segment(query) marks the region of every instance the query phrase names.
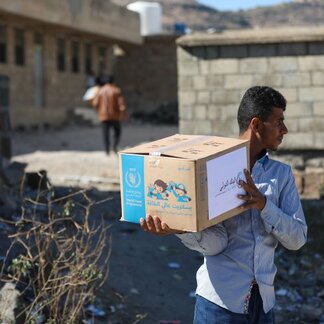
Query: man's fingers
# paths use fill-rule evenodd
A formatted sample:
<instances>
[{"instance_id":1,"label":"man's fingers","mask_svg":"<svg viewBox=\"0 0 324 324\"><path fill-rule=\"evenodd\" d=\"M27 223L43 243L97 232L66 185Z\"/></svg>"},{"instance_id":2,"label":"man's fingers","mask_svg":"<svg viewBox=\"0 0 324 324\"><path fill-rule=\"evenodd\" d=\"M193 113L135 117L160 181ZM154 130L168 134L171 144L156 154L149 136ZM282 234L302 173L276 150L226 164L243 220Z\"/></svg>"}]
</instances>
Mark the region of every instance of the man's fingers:
<instances>
[{"instance_id":1,"label":"man's fingers","mask_svg":"<svg viewBox=\"0 0 324 324\"><path fill-rule=\"evenodd\" d=\"M160 217L154 216L153 219L155 227L157 233L161 232L162 229L161 224L161 220L158 218Z\"/></svg>"},{"instance_id":2,"label":"man's fingers","mask_svg":"<svg viewBox=\"0 0 324 324\"><path fill-rule=\"evenodd\" d=\"M149 231L148 230L147 224L145 219L143 218L141 218L140 221L140 225L145 232Z\"/></svg>"},{"instance_id":3,"label":"man's fingers","mask_svg":"<svg viewBox=\"0 0 324 324\"><path fill-rule=\"evenodd\" d=\"M162 222L161 225L162 229L165 231L170 231L170 229L168 225L166 223Z\"/></svg>"},{"instance_id":4,"label":"man's fingers","mask_svg":"<svg viewBox=\"0 0 324 324\"><path fill-rule=\"evenodd\" d=\"M243 181L240 182L240 183L242 187L246 192L246 195L241 195L242 197L247 196L248 196L252 195L253 191L253 188L250 186L251 185Z\"/></svg>"},{"instance_id":5,"label":"man's fingers","mask_svg":"<svg viewBox=\"0 0 324 324\"><path fill-rule=\"evenodd\" d=\"M249 195L238 195L238 198L247 202L251 202L252 198L253 199L252 195L248 194Z\"/></svg>"},{"instance_id":6,"label":"man's fingers","mask_svg":"<svg viewBox=\"0 0 324 324\"><path fill-rule=\"evenodd\" d=\"M146 218L146 223L149 231L154 232L155 232L155 226L153 218L151 215L147 215Z\"/></svg>"},{"instance_id":7,"label":"man's fingers","mask_svg":"<svg viewBox=\"0 0 324 324\"><path fill-rule=\"evenodd\" d=\"M244 169L244 172L246 179L247 184L252 187L256 187L255 186L254 182L250 173L247 169Z\"/></svg>"},{"instance_id":8,"label":"man's fingers","mask_svg":"<svg viewBox=\"0 0 324 324\"><path fill-rule=\"evenodd\" d=\"M145 232L149 232L149 233L157 235L162 236L170 234L180 234L187 233L184 231L171 229L166 223L161 221L161 219L157 216L153 216L153 217L149 214L147 214L146 218L141 218L140 221L140 225Z\"/></svg>"}]
</instances>

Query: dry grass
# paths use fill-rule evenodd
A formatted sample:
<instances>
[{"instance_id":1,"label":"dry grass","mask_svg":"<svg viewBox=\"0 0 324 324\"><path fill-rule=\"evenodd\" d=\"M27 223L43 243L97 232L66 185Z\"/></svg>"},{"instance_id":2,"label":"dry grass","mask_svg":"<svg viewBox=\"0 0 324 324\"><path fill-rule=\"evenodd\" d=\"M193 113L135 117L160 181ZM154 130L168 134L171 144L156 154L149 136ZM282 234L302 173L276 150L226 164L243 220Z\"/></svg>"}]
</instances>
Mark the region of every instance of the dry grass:
<instances>
[{"instance_id":1,"label":"dry grass","mask_svg":"<svg viewBox=\"0 0 324 324\"><path fill-rule=\"evenodd\" d=\"M89 223L91 207L104 201L95 202L90 199L85 189L58 199L52 199L53 189L49 187L45 190L39 190L36 199L25 198L23 203L21 220L10 223L15 225L16 230L14 234L10 235L11 243L1 270L1 281L14 283L21 291L21 295L28 298L29 302L24 301L23 306L17 318L23 319L25 323L35 323L40 319L47 323L80 323L85 316L84 306L95 298L96 290L100 288L107 278L110 253L110 238L108 234L108 229L103 222L94 226ZM74 199L77 195L80 199Z\"/></svg>"}]
</instances>

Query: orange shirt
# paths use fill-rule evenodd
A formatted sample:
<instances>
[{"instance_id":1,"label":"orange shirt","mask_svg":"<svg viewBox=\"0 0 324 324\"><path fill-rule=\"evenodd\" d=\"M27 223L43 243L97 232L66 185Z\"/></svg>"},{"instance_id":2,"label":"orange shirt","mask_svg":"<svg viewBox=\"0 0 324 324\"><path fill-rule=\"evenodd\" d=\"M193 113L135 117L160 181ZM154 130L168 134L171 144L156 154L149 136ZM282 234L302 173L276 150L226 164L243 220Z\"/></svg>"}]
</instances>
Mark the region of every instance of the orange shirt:
<instances>
[{"instance_id":1,"label":"orange shirt","mask_svg":"<svg viewBox=\"0 0 324 324\"><path fill-rule=\"evenodd\" d=\"M96 96L92 102L93 105L97 111L99 120L102 121L111 121L109 120L121 121L125 115L126 107L125 102L120 89L116 86L112 84L106 84L101 87Z\"/></svg>"}]
</instances>

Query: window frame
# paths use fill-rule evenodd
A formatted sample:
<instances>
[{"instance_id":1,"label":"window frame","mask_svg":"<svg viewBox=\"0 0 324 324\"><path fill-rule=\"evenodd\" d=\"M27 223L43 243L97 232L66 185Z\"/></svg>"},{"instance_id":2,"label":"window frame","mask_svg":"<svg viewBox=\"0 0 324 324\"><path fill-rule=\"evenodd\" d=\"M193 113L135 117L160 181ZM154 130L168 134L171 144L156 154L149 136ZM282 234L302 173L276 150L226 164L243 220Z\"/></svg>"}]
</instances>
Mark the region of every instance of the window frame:
<instances>
[{"instance_id":1,"label":"window frame","mask_svg":"<svg viewBox=\"0 0 324 324\"><path fill-rule=\"evenodd\" d=\"M56 65L57 71L61 72L65 72L66 70L66 40L63 38L57 38L56 43Z\"/></svg>"},{"instance_id":2,"label":"window frame","mask_svg":"<svg viewBox=\"0 0 324 324\"><path fill-rule=\"evenodd\" d=\"M23 28L19 28L17 27L15 28L14 29L14 48L15 64L18 66L24 66L26 61L25 37L25 31Z\"/></svg>"},{"instance_id":3,"label":"window frame","mask_svg":"<svg viewBox=\"0 0 324 324\"><path fill-rule=\"evenodd\" d=\"M71 43L71 71L74 73L80 73L80 42L76 40L72 40Z\"/></svg>"},{"instance_id":4,"label":"window frame","mask_svg":"<svg viewBox=\"0 0 324 324\"><path fill-rule=\"evenodd\" d=\"M0 24L0 35L2 35L3 37L0 36L0 64L6 64L7 62L8 57L7 53L8 49L8 29L7 25L3 24ZM1 34L1 28L3 32Z\"/></svg>"}]
</instances>

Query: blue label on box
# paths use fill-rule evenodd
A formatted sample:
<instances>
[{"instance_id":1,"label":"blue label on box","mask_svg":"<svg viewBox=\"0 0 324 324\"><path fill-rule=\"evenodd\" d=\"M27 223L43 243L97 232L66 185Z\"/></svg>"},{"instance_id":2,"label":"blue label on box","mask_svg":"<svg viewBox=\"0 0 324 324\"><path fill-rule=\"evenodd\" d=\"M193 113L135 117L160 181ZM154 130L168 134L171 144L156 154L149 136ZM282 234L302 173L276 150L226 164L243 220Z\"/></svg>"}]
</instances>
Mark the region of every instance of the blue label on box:
<instances>
[{"instance_id":1,"label":"blue label on box","mask_svg":"<svg viewBox=\"0 0 324 324\"><path fill-rule=\"evenodd\" d=\"M122 178L123 190L123 206L124 220L130 222L139 223L140 218L145 218L146 214L145 201L144 172L144 157L136 155L129 155L123 154L121 157L123 180Z\"/></svg>"}]
</instances>

